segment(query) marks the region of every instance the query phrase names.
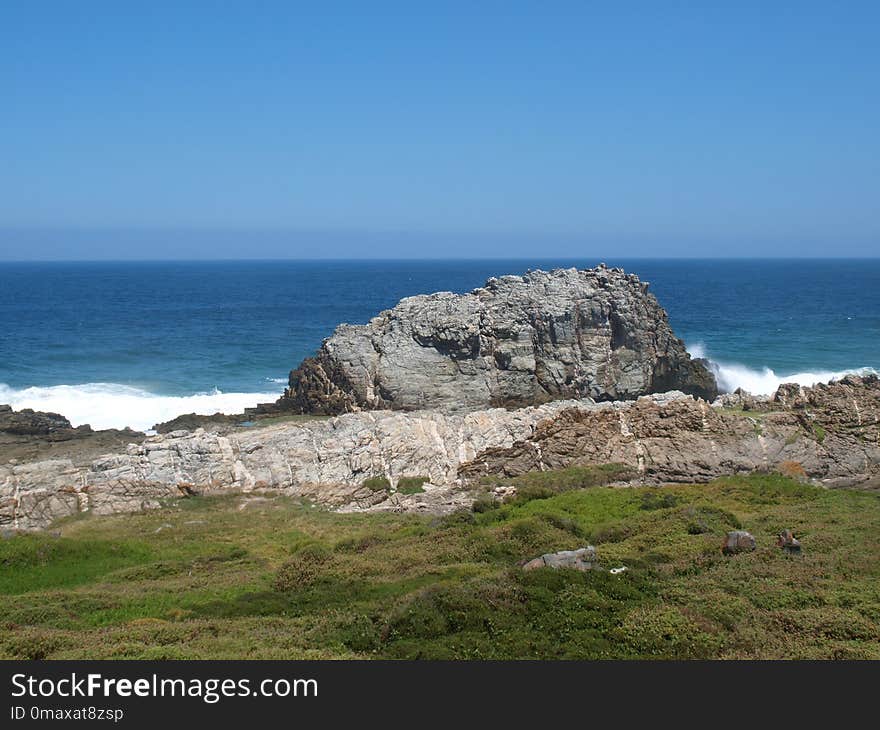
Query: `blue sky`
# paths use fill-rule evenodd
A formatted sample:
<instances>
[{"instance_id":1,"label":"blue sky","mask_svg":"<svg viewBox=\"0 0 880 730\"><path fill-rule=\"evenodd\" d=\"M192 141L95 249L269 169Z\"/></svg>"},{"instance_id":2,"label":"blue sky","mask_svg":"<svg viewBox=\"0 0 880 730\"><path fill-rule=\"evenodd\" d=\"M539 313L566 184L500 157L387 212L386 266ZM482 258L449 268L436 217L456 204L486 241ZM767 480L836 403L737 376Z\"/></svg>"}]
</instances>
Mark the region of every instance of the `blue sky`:
<instances>
[{"instance_id":1,"label":"blue sky","mask_svg":"<svg viewBox=\"0 0 880 730\"><path fill-rule=\"evenodd\" d=\"M873 256L880 253L880 43L880 3L492 2L451 3L127 2L4 0L0 10L0 259L402 256L632 255L637 256Z\"/></svg>"}]
</instances>

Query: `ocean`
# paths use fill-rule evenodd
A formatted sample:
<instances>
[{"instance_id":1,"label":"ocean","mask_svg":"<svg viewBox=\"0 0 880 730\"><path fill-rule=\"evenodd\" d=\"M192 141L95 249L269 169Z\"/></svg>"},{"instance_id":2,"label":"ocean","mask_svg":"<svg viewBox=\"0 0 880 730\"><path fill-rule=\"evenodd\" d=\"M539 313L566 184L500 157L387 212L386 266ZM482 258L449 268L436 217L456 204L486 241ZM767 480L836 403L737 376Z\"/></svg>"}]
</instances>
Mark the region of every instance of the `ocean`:
<instances>
[{"instance_id":1,"label":"ocean","mask_svg":"<svg viewBox=\"0 0 880 730\"><path fill-rule=\"evenodd\" d=\"M390 261L303 261L0 263L0 403L62 413L76 425L89 422L93 428L124 427L142 429L182 413L238 412L247 406L279 397L290 370L312 353L340 322L362 323L406 296L437 291L468 292L491 276L564 266L592 267L600 260L535 259L531 260ZM795 381L807 385L854 372L880 369L880 260L644 260L607 258L605 263L639 274L669 313L672 326L692 354L712 359L722 387L770 394L780 382Z\"/></svg>"}]
</instances>

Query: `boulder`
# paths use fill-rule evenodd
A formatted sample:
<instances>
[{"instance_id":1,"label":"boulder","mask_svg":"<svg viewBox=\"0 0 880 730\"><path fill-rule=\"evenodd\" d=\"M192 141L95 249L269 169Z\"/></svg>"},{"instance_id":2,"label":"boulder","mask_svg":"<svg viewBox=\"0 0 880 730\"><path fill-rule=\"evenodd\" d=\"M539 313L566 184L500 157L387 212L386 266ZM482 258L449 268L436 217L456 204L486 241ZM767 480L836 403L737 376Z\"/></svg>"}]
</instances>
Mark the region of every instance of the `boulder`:
<instances>
[{"instance_id":1,"label":"boulder","mask_svg":"<svg viewBox=\"0 0 880 730\"><path fill-rule=\"evenodd\" d=\"M746 531L742 530L737 530L728 532L722 546L722 553L729 555L744 552L756 550L756 541L753 535Z\"/></svg>"},{"instance_id":2,"label":"boulder","mask_svg":"<svg viewBox=\"0 0 880 730\"><path fill-rule=\"evenodd\" d=\"M794 536L791 530L785 529L778 535L777 544L786 554L801 554L801 544Z\"/></svg>"},{"instance_id":3,"label":"boulder","mask_svg":"<svg viewBox=\"0 0 880 730\"><path fill-rule=\"evenodd\" d=\"M570 568L582 571L592 570L596 565L596 551L594 546L588 546L575 550L544 554L527 562L522 566L525 571L546 567L557 569L562 568Z\"/></svg>"},{"instance_id":4,"label":"boulder","mask_svg":"<svg viewBox=\"0 0 880 730\"><path fill-rule=\"evenodd\" d=\"M562 269L489 279L484 286L464 295L445 292L405 298L364 325L340 325L314 357L306 359L290 375L288 388L273 408L300 413L336 414L367 409L415 410L433 408L521 407L564 398L590 398L598 401L636 398L644 394L676 390L711 400L717 395L717 384L705 361L692 359L669 325L666 313L638 276L602 266L590 270Z\"/></svg>"}]
</instances>

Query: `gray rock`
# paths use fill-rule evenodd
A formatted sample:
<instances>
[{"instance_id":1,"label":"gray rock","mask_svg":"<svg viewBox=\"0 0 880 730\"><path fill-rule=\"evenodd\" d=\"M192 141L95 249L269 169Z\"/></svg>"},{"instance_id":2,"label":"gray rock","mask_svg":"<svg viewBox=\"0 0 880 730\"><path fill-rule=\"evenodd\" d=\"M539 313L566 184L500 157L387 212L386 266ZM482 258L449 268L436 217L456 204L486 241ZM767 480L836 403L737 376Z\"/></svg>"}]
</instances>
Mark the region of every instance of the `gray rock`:
<instances>
[{"instance_id":1,"label":"gray rock","mask_svg":"<svg viewBox=\"0 0 880 730\"><path fill-rule=\"evenodd\" d=\"M546 554L526 562L523 566L523 570L528 571L545 567L556 569L563 568L572 568L577 570L586 571L593 569L596 564L596 551L594 546L587 546L579 549Z\"/></svg>"},{"instance_id":2,"label":"gray rock","mask_svg":"<svg viewBox=\"0 0 880 730\"><path fill-rule=\"evenodd\" d=\"M755 539L749 532L742 530L735 530L727 533L722 546L722 552L726 555L736 554L742 552L753 551L757 548Z\"/></svg>"},{"instance_id":3,"label":"gray rock","mask_svg":"<svg viewBox=\"0 0 880 730\"><path fill-rule=\"evenodd\" d=\"M777 544L785 553L798 555L801 554L802 550L800 542L795 537L791 530L786 529L780 533L777 540Z\"/></svg>"},{"instance_id":4,"label":"gray rock","mask_svg":"<svg viewBox=\"0 0 880 730\"><path fill-rule=\"evenodd\" d=\"M334 414L365 409L391 409L519 407L565 398L630 399L648 393L678 390L712 400L718 394L714 378L702 360L692 360L669 326L666 313L639 277L602 266L591 270L562 269L489 279L483 287L462 295L445 292L406 298L365 325L340 325L317 353L291 372L287 391L272 409L308 413Z\"/></svg>"},{"instance_id":5,"label":"gray rock","mask_svg":"<svg viewBox=\"0 0 880 730\"><path fill-rule=\"evenodd\" d=\"M62 432L74 430L68 420L63 416L56 413L35 411L31 409L23 409L17 412L8 405L1 405L0 410L0 432L16 435L32 436L37 435L46 435L58 431ZM90 431L87 426L82 431Z\"/></svg>"}]
</instances>

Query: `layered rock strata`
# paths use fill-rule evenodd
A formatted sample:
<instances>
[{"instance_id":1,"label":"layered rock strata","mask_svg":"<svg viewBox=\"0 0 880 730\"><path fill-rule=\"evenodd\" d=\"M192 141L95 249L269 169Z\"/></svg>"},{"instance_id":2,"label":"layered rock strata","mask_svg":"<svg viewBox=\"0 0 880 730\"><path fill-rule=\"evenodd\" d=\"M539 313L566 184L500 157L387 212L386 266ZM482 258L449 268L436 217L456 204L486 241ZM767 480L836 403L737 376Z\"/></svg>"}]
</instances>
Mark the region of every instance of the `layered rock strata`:
<instances>
[{"instance_id":1,"label":"layered rock strata","mask_svg":"<svg viewBox=\"0 0 880 730\"><path fill-rule=\"evenodd\" d=\"M783 386L770 401L757 403L749 410L711 404L678 392L613 402L563 401L514 410L492 409L462 413L380 411L356 413L301 423L283 423L228 433L176 431L129 444L125 450L85 461L74 458L0 464L0 527L24 529L44 528L55 519L86 510L100 514L155 508L165 499L196 493L274 491L315 500L336 508L445 511L468 505L482 476L512 476L529 471L612 462L628 465L640 483L697 482L732 473L778 469L831 486L872 485L880 478L880 380L851 377L834 384L807 388ZM397 481L402 477L428 477L422 494L396 494ZM374 491L363 483L372 476L386 476L391 488Z\"/></svg>"}]
</instances>

